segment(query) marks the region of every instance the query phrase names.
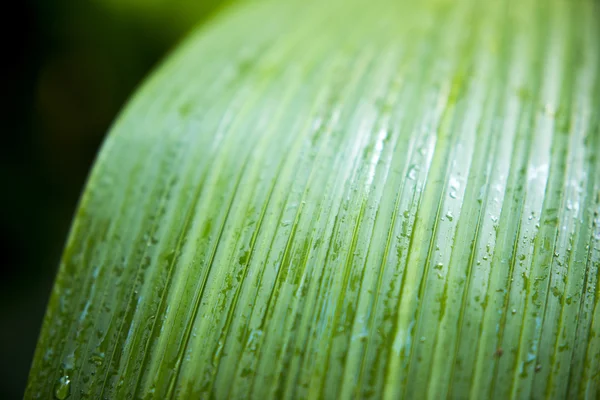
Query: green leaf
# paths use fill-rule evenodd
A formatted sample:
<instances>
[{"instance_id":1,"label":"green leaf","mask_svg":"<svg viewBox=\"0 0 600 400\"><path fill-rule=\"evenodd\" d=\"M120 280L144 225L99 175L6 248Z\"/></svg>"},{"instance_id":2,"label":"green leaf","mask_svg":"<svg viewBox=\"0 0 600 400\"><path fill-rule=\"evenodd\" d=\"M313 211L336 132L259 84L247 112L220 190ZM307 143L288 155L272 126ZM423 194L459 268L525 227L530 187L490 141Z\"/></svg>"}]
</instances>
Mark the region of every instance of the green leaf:
<instances>
[{"instance_id":1,"label":"green leaf","mask_svg":"<svg viewBox=\"0 0 600 400\"><path fill-rule=\"evenodd\" d=\"M74 222L45 319L25 398L232 398L531 398L598 398L600 387L600 216L600 9L596 1L385 1L252 2L231 7L191 36L141 88L114 126L97 159Z\"/></svg>"}]
</instances>

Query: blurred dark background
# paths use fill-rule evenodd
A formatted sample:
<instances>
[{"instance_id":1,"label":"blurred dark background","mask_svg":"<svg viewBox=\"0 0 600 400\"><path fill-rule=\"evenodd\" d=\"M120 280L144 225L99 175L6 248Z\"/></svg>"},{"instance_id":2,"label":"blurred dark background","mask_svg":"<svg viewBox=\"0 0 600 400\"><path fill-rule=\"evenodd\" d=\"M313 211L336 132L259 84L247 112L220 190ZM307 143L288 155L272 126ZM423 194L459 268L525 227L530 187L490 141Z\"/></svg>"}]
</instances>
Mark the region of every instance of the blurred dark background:
<instances>
[{"instance_id":1,"label":"blurred dark background","mask_svg":"<svg viewBox=\"0 0 600 400\"><path fill-rule=\"evenodd\" d=\"M113 120L134 89L153 67L190 29L215 13L222 0L20 0L4 10L0 26L3 58L1 62L2 95L0 104L2 133L0 149L0 174L3 188L0 197L0 257L2 269L0 292L0 399L22 398L43 315L71 220L87 175L100 145Z\"/></svg>"}]
</instances>

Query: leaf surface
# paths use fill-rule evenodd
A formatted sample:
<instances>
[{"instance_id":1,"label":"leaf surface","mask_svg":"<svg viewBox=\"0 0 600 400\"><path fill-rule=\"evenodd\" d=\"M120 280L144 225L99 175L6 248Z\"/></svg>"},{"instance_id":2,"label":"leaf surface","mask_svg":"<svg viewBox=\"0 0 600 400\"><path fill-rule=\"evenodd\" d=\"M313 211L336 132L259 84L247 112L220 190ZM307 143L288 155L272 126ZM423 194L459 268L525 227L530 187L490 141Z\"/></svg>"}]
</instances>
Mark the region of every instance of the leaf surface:
<instances>
[{"instance_id":1,"label":"leaf surface","mask_svg":"<svg viewBox=\"0 0 600 400\"><path fill-rule=\"evenodd\" d=\"M600 214L600 8L596 1L343 1L255 2L233 6L193 34L147 81L117 120L98 157L76 215L47 312L31 372L26 398L94 398L447 398L595 398L599 395L600 369Z\"/></svg>"}]
</instances>

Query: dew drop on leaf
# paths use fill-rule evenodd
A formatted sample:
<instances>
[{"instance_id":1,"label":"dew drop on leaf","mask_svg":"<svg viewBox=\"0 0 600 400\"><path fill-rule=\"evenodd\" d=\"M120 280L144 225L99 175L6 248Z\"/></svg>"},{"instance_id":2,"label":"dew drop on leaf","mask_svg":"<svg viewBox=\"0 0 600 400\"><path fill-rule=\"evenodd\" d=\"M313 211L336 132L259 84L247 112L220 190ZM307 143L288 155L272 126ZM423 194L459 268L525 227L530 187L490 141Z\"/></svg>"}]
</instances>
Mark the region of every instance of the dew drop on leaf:
<instances>
[{"instance_id":1,"label":"dew drop on leaf","mask_svg":"<svg viewBox=\"0 0 600 400\"><path fill-rule=\"evenodd\" d=\"M54 394L56 399L61 400L63 400L67 398L70 394L70 389L71 381L68 375L65 375L60 378L59 379L55 386Z\"/></svg>"}]
</instances>

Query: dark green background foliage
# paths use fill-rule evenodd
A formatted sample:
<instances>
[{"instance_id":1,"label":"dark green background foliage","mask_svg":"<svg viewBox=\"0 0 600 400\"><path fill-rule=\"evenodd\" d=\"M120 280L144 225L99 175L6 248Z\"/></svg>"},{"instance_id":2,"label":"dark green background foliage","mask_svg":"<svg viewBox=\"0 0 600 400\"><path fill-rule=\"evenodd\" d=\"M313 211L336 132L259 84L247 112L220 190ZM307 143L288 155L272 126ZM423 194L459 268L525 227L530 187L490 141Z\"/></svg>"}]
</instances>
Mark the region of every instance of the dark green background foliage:
<instances>
[{"instance_id":1,"label":"dark green background foliage","mask_svg":"<svg viewBox=\"0 0 600 400\"><path fill-rule=\"evenodd\" d=\"M0 242L2 273L0 283L0 399L21 398L46 305L64 242L78 198L97 149L115 116L134 88L155 64L195 24L213 13L220 0L188 1L89 0L79 1L55 0L16 1L2 13L3 60L1 64L3 94L0 98L2 114L3 132L0 150L0 176L3 186L0 202Z\"/></svg>"}]
</instances>

